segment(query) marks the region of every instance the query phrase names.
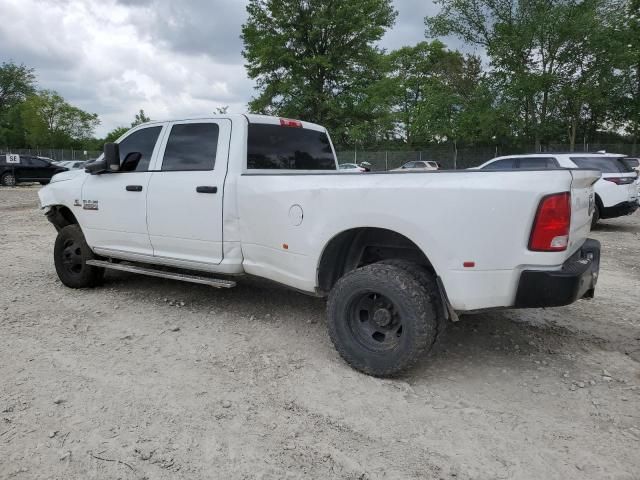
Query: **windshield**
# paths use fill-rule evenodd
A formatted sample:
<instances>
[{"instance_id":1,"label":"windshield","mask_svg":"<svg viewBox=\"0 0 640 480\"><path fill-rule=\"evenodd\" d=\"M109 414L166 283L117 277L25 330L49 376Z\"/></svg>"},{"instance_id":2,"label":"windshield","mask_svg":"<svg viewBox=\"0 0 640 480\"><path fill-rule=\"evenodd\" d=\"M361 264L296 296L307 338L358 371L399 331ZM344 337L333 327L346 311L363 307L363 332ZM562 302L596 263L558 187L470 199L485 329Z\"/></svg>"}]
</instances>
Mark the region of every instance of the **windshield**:
<instances>
[{"instance_id":1,"label":"windshield","mask_svg":"<svg viewBox=\"0 0 640 480\"><path fill-rule=\"evenodd\" d=\"M580 168L590 168L599 170L603 173L631 173L634 171L623 161L623 157L602 157L595 156L591 157L571 157L571 160Z\"/></svg>"}]
</instances>

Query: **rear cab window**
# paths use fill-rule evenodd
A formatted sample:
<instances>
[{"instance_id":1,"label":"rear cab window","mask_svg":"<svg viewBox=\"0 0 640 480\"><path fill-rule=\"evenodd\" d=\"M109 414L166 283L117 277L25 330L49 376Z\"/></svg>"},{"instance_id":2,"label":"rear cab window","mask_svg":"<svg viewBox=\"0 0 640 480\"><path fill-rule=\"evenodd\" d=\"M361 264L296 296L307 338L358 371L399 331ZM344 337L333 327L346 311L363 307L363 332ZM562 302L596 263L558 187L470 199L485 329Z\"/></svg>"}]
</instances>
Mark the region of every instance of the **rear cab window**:
<instances>
[{"instance_id":1,"label":"rear cab window","mask_svg":"<svg viewBox=\"0 0 640 480\"><path fill-rule=\"evenodd\" d=\"M613 173L617 174L622 173L634 173L633 169L623 161L623 157L583 157L575 156L570 159L576 164L578 168L584 168L600 170L603 173Z\"/></svg>"},{"instance_id":2,"label":"rear cab window","mask_svg":"<svg viewBox=\"0 0 640 480\"><path fill-rule=\"evenodd\" d=\"M252 123L248 125L247 164L247 170L285 170L308 171L337 171L335 156L328 135L323 131L304 128L273 124Z\"/></svg>"}]
</instances>

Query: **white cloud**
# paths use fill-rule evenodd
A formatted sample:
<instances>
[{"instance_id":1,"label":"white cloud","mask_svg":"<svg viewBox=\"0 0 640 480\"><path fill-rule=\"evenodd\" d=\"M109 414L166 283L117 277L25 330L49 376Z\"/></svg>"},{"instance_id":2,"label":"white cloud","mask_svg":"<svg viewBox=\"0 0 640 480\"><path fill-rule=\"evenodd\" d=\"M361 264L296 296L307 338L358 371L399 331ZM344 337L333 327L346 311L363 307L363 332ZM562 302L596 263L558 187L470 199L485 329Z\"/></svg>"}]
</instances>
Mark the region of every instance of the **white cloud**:
<instances>
[{"instance_id":1,"label":"white cloud","mask_svg":"<svg viewBox=\"0 0 640 480\"><path fill-rule=\"evenodd\" d=\"M252 81L247 78L242 57L241 26L245 19L246 0L0 0L0 61L12 60L36 68L39 87L57 90L70 102L90 112L98 113L102 122L96 133L101 136L116 126L129 124L140 107L153 119L201 115L213 112L217 106L229 105L231 112L243 112L254 92ZM395 6L400 12L397 26L383 38L382 47L394 48L424 40L423 16L437 11L430 0L395 0Z\"/></svg>"}]
</instances>

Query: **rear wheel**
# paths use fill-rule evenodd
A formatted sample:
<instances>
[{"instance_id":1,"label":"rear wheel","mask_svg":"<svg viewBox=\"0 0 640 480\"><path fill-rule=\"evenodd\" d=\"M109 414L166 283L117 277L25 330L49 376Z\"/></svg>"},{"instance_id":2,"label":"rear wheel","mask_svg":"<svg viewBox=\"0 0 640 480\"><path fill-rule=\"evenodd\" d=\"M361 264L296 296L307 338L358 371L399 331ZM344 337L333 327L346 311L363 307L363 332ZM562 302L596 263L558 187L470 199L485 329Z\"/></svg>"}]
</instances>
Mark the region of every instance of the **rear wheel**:
<instances>
[{"instance_id":1,"label":"rear wheel","mask_svg":"<svg viewBox=\"0 0 640 480\"><path fill-rule=\"evenodd\" d=\"M340 355L355 369L374 376L393 376L409 368L425 350L430 348L436 338L438 319L438 310L431 295L425 295L425 287L413 274L396 265L378 263L359 268L347 274L336 283L329 296L328 307L328 327L330 337Z\"/></svg>"},{"instance_id":2,"label":"rear wheel","mask_svg":"<svg viewBox=\"0 0 640 480\"><path fill-rule=\"evenodd\" d=\"M419 281L424 288L426 296L429 296L431 301L434 305L438 314L438 325L437 334L438 336L445 330L446 324L445 310L437 283L433 275L423 266L408 260L400 259L387 259L378 263L385 264L394 265L406 271L412 275Z\"/></svg>"},{"instance_id":3,"label":"rear wheel","mask_svg":"<svg viewBox=\"0 0 640 480\"><path fill-rule=\"evenodd\" d=\"M89 247L79 226L74 224L65 227L59 231L54 248L54 260L57 273L62 283L68 287L73 288L80 288L93 287L100 284L104 276L104 269L98 267L87 265L86 261L96 258Z\"/></svg>"},{"instance_id":4,"label":"rear wheel","mask_svg":"<svg viewBox=\"0 0 640 480\"><path fill-rule=\"evenodd\" d=\"M12 173L6 173L1 177L0 182L3 186L15 186L16 184L16 178L14 174Z\"/></svg>"}]
</instances>

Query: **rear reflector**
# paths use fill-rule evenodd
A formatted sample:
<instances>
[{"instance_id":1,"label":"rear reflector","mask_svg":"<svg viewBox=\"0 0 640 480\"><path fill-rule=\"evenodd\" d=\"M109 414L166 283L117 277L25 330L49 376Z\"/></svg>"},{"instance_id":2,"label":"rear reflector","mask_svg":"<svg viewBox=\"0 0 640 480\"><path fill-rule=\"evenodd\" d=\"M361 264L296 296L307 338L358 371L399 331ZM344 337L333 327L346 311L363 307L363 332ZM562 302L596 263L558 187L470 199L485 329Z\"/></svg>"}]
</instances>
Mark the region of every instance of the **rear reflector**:
<instances>
[{"instance_id":1,"label":"rear reflector","mask_svg":"<svg viewBox=\"0 0 640 480\"><path fill-rule=\"evenodd\" d=\"M569 237L571 217L571 199L569 191L546 196L541 201L538 208L534 222L529 242L529 250L536 251L562 251L566 250L569 242Z\"/></svg>"},{"instance_id":2,"label":"rear reflector","mask_svg":"<svg viewBox=\"0 0 640 480\"><path fill-rule=\"evenodd\" d=\"M298 120L288 119L284 118L280 118L280 125L284 127L302 128L302 122Z\"/></svg>"},{"instance_id":3,"label":"rear reflector","mask_svg":"<svg viewBox=\"0 0 640 480\"><path fill-rule=\"evenodd\" d=\"M609 181L614 183L618 185L625 185L629 184L634 183L637 177L637 175L634 179L634 177L606 177L608 178L603 177L603 180Z\"/></svg>"}]
</instances>

